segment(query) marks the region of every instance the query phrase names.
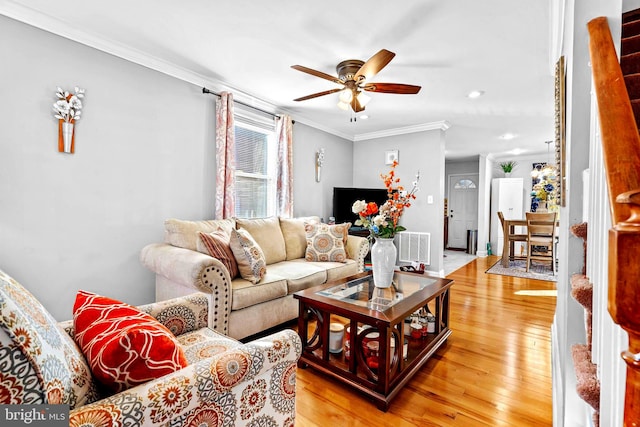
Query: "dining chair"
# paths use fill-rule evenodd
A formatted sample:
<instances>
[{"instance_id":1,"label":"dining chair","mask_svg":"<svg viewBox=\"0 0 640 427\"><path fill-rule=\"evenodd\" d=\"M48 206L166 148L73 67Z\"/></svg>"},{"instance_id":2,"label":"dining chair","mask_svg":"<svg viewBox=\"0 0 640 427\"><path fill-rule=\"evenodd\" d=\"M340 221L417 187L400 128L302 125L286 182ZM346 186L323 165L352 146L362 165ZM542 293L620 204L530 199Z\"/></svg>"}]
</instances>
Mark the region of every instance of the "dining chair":
<instances>
[{"instance_id":1,"label":"dining chair","mask_svg":"<svg viewBox=\"0 0 640 427\"><path fill-rule=\"evenodd\" d=\"M526 257L522 255L516 255L514 251L515 247L515 242L521 242L526 243L528 238L527 234L519 234L511 231L511 229L505 229L505 222L504 216L502 210L497 212L502 227L504 232L508 234L509 252L509 260L522 259L526 259ZM507 250L506 246L503 250Z\"/></svg>"},{"instance_id":2,"label":"dining chair","mask_svg":"<svg viewBox=\"0 0 640 427\"><path fill-rule=\"evenodd\" d=\"M553 275L556 275L555 247L556 233L556 224L557 212L545 213L538 213L526 212L527 226L527 242L528 246L526 271L530 271L531 261L547 261L551 263Z\"/></svg>"}]
</instances>

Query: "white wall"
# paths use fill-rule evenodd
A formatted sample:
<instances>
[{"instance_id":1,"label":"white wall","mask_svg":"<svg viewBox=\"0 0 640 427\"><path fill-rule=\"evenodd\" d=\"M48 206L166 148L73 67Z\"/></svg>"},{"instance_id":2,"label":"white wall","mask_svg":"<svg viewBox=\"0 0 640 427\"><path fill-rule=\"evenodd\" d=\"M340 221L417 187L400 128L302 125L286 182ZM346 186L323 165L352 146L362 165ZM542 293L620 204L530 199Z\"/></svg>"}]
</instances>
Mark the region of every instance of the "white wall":
<instances>
[{"instance_id":1,"label":"white wall","mask_svg":"<svg viewBox=\"0 0 640 427\"><path fill-rule=\"evenodd\" d=\"M52 34L0 16L0 56L11 59L0 70L4 101L0 106L0 159L4 160L0 173L0 267L28 288L59 321L69 318L77 289L85 289L136 304L154 301L154 275L140 264L138 259L141 248L148 243L162 241L165 218L200 219L213 218L215 185L215 96L202 94L201 88ZM294 215L331 216L333 187L352 185L352 143L296 122L294 126ZM86 90L85 109L76 129L76 154L57 153L57 121L51 112L57 85L69 90L78 85ZM326 160L321 183L315 183L314 156L319 147L324 147Z\"/></svg>"},{"instance_id":2,"label":"white wall","mask_svg":"<svg viewBox=\"0 0 640 427\"><path fill-rule=\"evenodd\" d=\"M353 147L352 142L327 133L300 123L296 122L293 129L294 149L294 216L302 216L317 215L327 220L332 214L333 206L333 188L337 186L352 187ZM315 179L315 153L321 148L325 149L325 159L319 184Z\"/></svg>"},{"instance_id":3,"label":"white wall","mask_svg":"<svg viewBox=\"0 0 640 427\"><path fill-rule=\"evenodd\" d=\"M554 376L554 425L567 427L587 425L588 414L587 405L577 396L575 374L571 353L571 345L585 342L584 310L570 295L570 275L581 272L583 265L582 241L569 233L569 226L583 222L583 206L582 172L589 167L589 152L591 108L591 71L588 45L589 39L586 25L592 19L599 16L608 16L614 40L620 40L621 1L603 2L599 0L566 1L564 42L562 52L566 59L567 80L566 85L567 108L566 112L567 194L566 206L560 210L559 268L557 285L558 293L553 339L557 345L553 347ZM619 401L601 401L601 425L621 425L619 418ZM617 394L617 390L607 389L612 379L601 376L601 397ZM601 246L589 248L588 252L593 250L600 254L599 264L607 265L607 249ZM600 228L595 216L590 215L589 233ZM618 357L620 350L610 345L608 350L616 355L617 363L621 363ZM611 337L618 332L614 328L610 328L603 333ZM594 337L604 332L594 329ZM595 282L594 286L606 286Z\"/></svg>"},{"instance_id":4,"label":"white wall","mask_svg":"<svg viewBox=\"0 0 640 427\"><path fill-rule=\"evenodd\" d=\"M200 88L68 40L0 16L0 57L5 58L0 74L4 102L0 103L0 156L2 163L0 170L0 263L0 267L23 284L60 320L70 318L76 291L82 289L102 293L135 304L151 302L154 296L154 278L138 261L139 251L145 244L163 239L163 220L169 217L192 218L212 217L213 208L215 152L214 147L214 97L201 94ZM85 108L76 128L76 153L72 155L57 152L57 121L51 112L57 85L67 89L79 86L86 90Z\"/></svg>"},{"instance_id":5,"label":"white wall","mask_svg":"<svg viewBox=\"0 0 640 427\"><path fill-rule=\"evenodd\" d=\"M384 187L379 174L388 173L390 167L385 165L385 151L399 149L399 164L396 170L396 176L400 178L400 184L409 189L416 173L420 171L420 190L412 206L405 211L400 223L410 231L431 233L431 264L428 269L440 273L443 269L444 187L444 152L445 136L443 131L435 130L355 142L353 158L353 185L357 187ZM428 205L427 200L429 195L433 196L433 203Z\"/></svg>"}]
</instances>

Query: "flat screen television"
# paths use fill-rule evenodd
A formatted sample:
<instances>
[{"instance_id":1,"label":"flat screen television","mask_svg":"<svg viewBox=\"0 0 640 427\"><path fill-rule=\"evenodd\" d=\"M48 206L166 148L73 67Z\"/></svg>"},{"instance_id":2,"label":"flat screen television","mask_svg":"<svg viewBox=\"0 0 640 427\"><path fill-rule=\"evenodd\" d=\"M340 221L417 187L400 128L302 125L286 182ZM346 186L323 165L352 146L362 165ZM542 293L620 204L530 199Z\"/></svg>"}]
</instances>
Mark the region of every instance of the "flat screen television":
<instances>
[{"instance_id":1,"label":"flat screen television","mask_svg":"<svg viewBox=\"0 0 640 427\"><path fill-rule=\"evenodd\" d=\"M353 224L359 217L352 212L352 205L357 200L364 200L367 202L375 202L380 206L385 203L388 197L386 188L364 188L342 187L334 187L333 196L333 213L336 223L350 222Z\"/></svg>"}]
</instances>

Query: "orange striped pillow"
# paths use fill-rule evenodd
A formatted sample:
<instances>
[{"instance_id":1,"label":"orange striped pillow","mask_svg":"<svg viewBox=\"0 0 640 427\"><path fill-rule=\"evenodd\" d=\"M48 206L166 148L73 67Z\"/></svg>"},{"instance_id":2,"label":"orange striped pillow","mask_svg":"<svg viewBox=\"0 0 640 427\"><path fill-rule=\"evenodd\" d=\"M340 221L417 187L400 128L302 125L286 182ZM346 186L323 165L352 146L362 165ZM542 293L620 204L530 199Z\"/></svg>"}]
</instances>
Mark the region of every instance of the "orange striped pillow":
<instances>
[{"instance_id":1,"label":"orange striped pillow","mask_svg":"<svg viewBox=\"0 0 640 427\"><path fill-rule=\"evenodd\" d=\"M163 376L181 369L188 365L184 352L173 334L152 316L122 302L81 290L77 295L73 310L75 338L85 357L95 378L112 391L118 392Z\"/></svg>"},{"instance_id":2,"label":"orange striped pillow","mask_svg":"<svg viewBox=\"0 0 640 427\"><path fill-rule=\"evenodd\" d=\"M221 261L228 271L232 280L239 274L239 270L237 262L233 252L230 246L230 236L222 230L218 230L210 233L198 232L199 238L209 255Z\"/></svg>"}]
</instances>

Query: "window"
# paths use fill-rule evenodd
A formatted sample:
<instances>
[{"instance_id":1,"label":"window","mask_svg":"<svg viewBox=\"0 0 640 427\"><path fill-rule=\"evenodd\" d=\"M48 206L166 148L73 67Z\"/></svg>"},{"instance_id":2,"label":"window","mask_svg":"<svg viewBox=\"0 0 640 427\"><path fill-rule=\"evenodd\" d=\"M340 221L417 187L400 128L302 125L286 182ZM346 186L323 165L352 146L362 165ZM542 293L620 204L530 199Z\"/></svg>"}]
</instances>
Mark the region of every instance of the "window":
<instances>
[{"instance_id":1,"label":"window","mask_svg":"<svg viewBox=\"0 0 640 427\"><path fill-rule=\"evenodd\" d=\"M462 179L455 183L454 188L457 189L474 189L476 188L476 184L472 181L467 179Z\"/></svg>"},{"instance_id":2,"label":"window","mask_svg":"<svg viewBox=\"0 0 640 427\"><path fill-rule=\"evenodd\" d=\"M235 143L236 147L235 158L236 165L235 182L235 215L241 218L266 217L275 215L276 209L276 166L277 152L274 121L272 117L263 116L236 107L235 114Z\"/></svg>"}]
</instances>

